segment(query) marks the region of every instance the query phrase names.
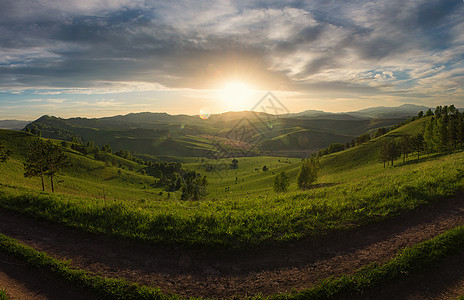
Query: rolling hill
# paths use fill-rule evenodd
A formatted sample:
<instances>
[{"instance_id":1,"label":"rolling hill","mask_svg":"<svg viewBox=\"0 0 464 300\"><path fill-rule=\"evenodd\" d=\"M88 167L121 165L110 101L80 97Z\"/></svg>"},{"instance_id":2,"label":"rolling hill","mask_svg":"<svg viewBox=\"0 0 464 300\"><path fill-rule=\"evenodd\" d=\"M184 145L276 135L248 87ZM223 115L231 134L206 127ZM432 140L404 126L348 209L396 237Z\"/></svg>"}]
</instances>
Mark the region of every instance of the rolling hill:
<instances>
[{"instance_id":1,"label":"rolling hill","mask_svg":"<svg viewBox=\"0 0 464 300\"><path fill-rule=\"evenodd\" d=\"M169 192L156 186L158 179L143 174L142 169L146 166L108 154L117 164L110 164L95 160L91 154L84 155L70 148L69 143L53 142L61 145L73 162L73 167L59 175L56 193L42 192L38 178L28 179L23 176L23 162L29 146L37 137L25 132L0 130L0 143L13 152L13 156L0 166L0 212L8 224L8 235L24 237L24 232L28 233L27 244L57 253L54 257L77 260L85 248L80 247L77 253L74 244L86 233L85 244L114 241L105 249L120 254L123 240L128 246L128 254L125 259L115 258L126 268L128 263L141 269L147 269L147 256L151 258L150 272L168 281L156 281L162 291L172 291L172 276L181 276L183 285L173 292L185 292L185 285L197 287L198 277L185 276L188 269L179 270L179 261L184 262L187 253L194 258L192 268L200 278L215 290L201 295L207 297L222 290L207 278L236 284L237 269L228 270L231 256L244 261L240 266L253 266L258 275L267 274L282 281L287 289L312 287L307 282L297 287L287 270L293 270L291 274L302 273L296 266L304 259L305 265L311 262L311 274L318 274L311 284L329 276L351 274L358 268L373 263L383 263L392 257L405 245L410 246L438 235L436 223L428 224L426 238L423 223L414 224L417 234L411 235L411 217L420 218L425 211L431 213L441 207L433 204L450 202L448 198L464 188L464 152L459 150L435 154L409 157L404 163L400 160L385 168L378 161L378 150L385 141L421 132L427 117L409 123L371 141L343 151L325 156L320 161L320 172L318 180L309 190L299 190L296 181L301 159L263 156L238 158L238 169L228 168L231 158L216 159L198 158L182 165L187 169L207 174L209 195L198 201L179 199L179 192ZM141 277L131 277L132 272L124 272L122 268L108 268L108 261L99 259L102 247L97 251L91 250L89 258L94 258L99 264L89 264L87 260L78 266L95 274L116 276L138 283ZM272 189L273 176L284 170L292 181L287 193L275 193ZM405 263L410 268L401 270L401 278L420 263L426 253L441 257L450 252L437 255L434 247L423 248L424 244L418 244L422 252L413 257L413 264ZM334 281L337 286L343 279L344 289L352 292L354 287L359 287L359 280L348 281L346 276ZM368 286L372 286L373 264L359 273ZM302 129L289 126L283 118L272 127L288 130L290 136ZM60 255L63 244L70 245L75 256ZM221 164L227 167L208 173L205 168L208 164ZM226 253L226 263L218 264L215 260L223 249ZM244 282L240 287L230 291L231 295L241 295L241 286L248 287L250 282ZM395 278L396 270L389 267L384 278ZM38 235L33 224L48 224ZM364 248L356 248L366 239L376 239ZM448 244L461 248L451 240L445 246L441 240L439 249L448 249ZM323 264L313 265L314 254L324 260ZM118 288L114 283L104 289L112 293ZM332 249L329 254L337 259L333 262L327 261L327 249ZM444 219L440 211L433 215L435 221ZM349 269L339 270L340 258ZM461 215L454 211L444 222ZM196 295L194 289L187 289L187 296ZM238 255L230 255L233 248L240 251ZM169 264L178 269L160 269ZM36 243L32 237L42 238L42 243ZM204 262L211 262L207 268L200 266ZM238 275L249 276L247 269ZM43 261L45 255L33 255ZM337 273L323 273L334 268ZM445 229L451 229L455 223L450 223ZM47 230L51 231L52 238L48 238ZM225 267L216 272L219 264ZM2 246L7 243L2 235ZM424 217L430 223L430 214ZM379 257L379 248L385 250ZM22 230L18 235L17 230L21 225ZM375 270L383 267L375 264Z\"/></svg>"},{"instance_id":2,"label":"rolling hill","mask_svg":"<svg viewBox=\"0 0 464 300\"><path fill-rule=\"evenodd\" d=\"M372 108L353 113L336 114L314 111L278 116L263 113L249 112L231 112L213 115L205 120L196 116L178 115L171 115L164 113L137 113L101 118L74 118L66 119L45 115L24 127L29 130L40 131L43 137L65 140L79 139L84 143L93 141L97 145L109 144L114 151L127 150L141 154L162 157L169 156L200 157L219 152L216 156L242 156L257 155L261 153L295 155L316 151L336 142L345 143L366 132L372 132L379 128L393 126L425 108L413 105L405 105L395 108Z\"/></svg>"}]
</instances>

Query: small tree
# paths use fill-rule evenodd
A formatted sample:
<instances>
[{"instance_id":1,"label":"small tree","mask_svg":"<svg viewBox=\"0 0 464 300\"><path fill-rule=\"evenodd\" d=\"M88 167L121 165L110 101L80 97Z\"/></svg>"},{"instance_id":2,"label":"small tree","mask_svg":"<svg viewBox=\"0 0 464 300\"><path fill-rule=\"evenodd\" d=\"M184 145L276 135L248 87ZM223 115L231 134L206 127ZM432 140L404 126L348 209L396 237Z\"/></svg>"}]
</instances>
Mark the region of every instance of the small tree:
<instances>
[{"instance_id":1,"label":"small tree","mask_svg":"<svg viewBox=\"0 0 464 300\"><path fill-rule=\"evenodd\" d=\"M387 129L383 127L381 128L379 128L374 135L375 138L379 137L387 133Z\"/></svg>"},{"instance_id":2,"label":"small tree","mask_svg":"<svg viewBox=\"0 0 464 300\"><path fill-rule=\"evenodd\" d=\"M274 191L277 192L287 192L290 184L290 181L288 176L285 171L283 171L274 177Z\"/></svg>"},{"instance_id":3,"label":"small tree","mask_svg":"<svg viewBox=\"0 0 464 300\"><path fill-rule=\"evenodd\" d=\"M106 144L102 146L101 151L108 153L112 153L112 150L109 144Z\"/></svg>"},{"instance_id":4,"label":"small tree","mask_svg":"<svg viewBox=\"0 0 464 300\"><path fill-rule=\"evenodd\" d=\"M207 189L206 189L208 184L206 176L201 177L200 174L193 172L193 176L188 176L184 180L181 197L182 200L200 200L206 197L207 193Z\"/></svg>"},{"instance_id":5,"label":"small tree","mask_svg":"<svg viewBox=\"0 0 464 300\"><path fill-rule=\"evenodd\" d=\"M238 169L238 161L237 159L233 159L231 164L230 167L232 169Z\"/></svg>"},{"instance_id":6,"label":"small tree","mask_svg":"<svg viewBox=\"0 0 464 300\"><path fill-rule=\"evenodd\" d=\"M48 139L45 143L46 151L46 162L47 168L46 175L50 176L51 188L52 192L54 192L54 182L53 180L54 176L62 170L70 166L70 161L66 154L62 151L61 147L54 144Z\"/></svg>"},{"instance_id":7,"label":"small tree","mask_svg":"<svg viewBox=\"0 0 464 300\"><path fill-rule=\"evenodd\" d=\"M311 158L312 159L307 159L303 161L297 179L297 183L299 188L303 190L310 188L311 184L317 180L317 163L315 159Z\"/></svg>"}]
</instances>

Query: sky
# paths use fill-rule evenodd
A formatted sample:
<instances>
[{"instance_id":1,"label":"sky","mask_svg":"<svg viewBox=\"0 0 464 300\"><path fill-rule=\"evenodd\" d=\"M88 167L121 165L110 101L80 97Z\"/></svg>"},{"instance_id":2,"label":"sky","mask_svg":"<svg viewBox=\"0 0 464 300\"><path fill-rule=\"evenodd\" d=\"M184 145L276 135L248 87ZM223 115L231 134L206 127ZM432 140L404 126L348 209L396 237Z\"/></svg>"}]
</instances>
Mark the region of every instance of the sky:
<instances>
[{"instance_id":1,"label":"sky","mask_svg":"<svg viewBox=\"0 0 464 300\"><path fill-rule=\"evenodd\" d=\"M218 113L233 110L250 110L270 90L291 113L312 109L335 112L351 111L374 106L396 106L406 103L429 106L453 104L464 108L464 0L392 0L228 1L86 0L0 0L0 119L33 120L45 114L63 117L97 117L146 111L179 114Z\"/></svg>"}]
</instances>

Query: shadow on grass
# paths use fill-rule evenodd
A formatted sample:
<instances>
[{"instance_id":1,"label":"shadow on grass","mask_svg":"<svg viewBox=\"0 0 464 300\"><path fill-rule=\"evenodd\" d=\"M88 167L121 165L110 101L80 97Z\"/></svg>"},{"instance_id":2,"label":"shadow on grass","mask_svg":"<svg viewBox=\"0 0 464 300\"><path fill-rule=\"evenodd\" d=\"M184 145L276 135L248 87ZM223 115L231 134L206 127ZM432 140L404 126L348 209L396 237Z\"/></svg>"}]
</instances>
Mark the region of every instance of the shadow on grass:
<instances>
[{"instance_id":1,"label":"shadow on grass","mask_svg":"<svg viewBox=\"0 0 464 300\"><path fill-rule=\"evenodd\" d=\"M429 154L425 154L421 155L419 159L417 159L417 156L411 156L415 158L408 160L404 162L401 160L400 162L396 162L395 167L405 166L408 165L412 165L424 162L435 159L438 159L442 157L447 156L451 154L462 152L463 151L456 151L452 152L446 152Z\"/></svg>"},{"instance_id":2,"label":"shadow on grass","mask_svg":"<svg viewBox=\"0 0 464 300\"><path fill-rule=\"evenodd\" d=\"M339 185L341 184L339 183L319 183L317 184L313 184L309 186L311 187L307 190L314 189L328 187Z\"/></svg>"},{"instance_id":3,"label":"shadow on grass","mask_svg":"<svg viewBox=\"0 0 464 300\"><path fill-rule=\"evenodd\" d=\"M90 171L102 170L105 169L105 166L100 166L90 169Z\"/></svg>"}]
</instances>

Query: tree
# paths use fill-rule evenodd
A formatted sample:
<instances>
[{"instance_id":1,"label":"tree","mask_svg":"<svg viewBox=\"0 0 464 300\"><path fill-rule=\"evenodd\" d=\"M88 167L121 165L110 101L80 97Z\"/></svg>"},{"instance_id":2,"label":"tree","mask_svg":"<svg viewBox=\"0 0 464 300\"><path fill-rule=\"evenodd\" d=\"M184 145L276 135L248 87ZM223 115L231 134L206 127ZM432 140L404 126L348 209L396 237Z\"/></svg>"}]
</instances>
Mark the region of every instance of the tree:
<instances>
[{"instance_id":1,"label":"tree","mask_svg":"<svg viewBox=\"0 0 464 300\"><path fill-rule=\"evenodd\" d=\"M441 106L437 106L435 110L434 115L438 118L440 118L442 113L442 108Z\"/></svg>"},{"instance_id":2,"label":"tree","mask_svg":"<svg viewBox=\"0 0 464 300\"><path fill-rule=\"evenodd\" d=\"M426 117L431 116L435 115L434 114L430 108L426 111L425 115Z\"/></svg>"},{"instance_id":3,"label":"tree","mask_svg":"<svg viewBox=\"0 0 464 300\"><path fill-rule=\"evenodd\" d=\"M345 150L345 145L341 143L331 143L327 149L328 154L337 152Z\"/></svg>"},{"instance_id":4,"label":"tree","mask_svg":"<svg viewBox=\"0 0 464 300\"><path fill-rule=\"evenodd\" d=\"M423 117L424 116L424 112L423 111L419 111L418 115L417 116L419 119Z\"/></svg>"},{"instance_id":5,"label":"tree","mask_svg":"<svg viewBox=\"0 0 464 300\"><path fill-rule=\"evenodd\" d=\"M437 122L433 133L435 140L434 144L435 148L436 151L440 152L444 151L448 149L449 142L448 129L448 118L447 114L443 114L440 118L436 120Z\"/></svg>"},{"instance_id":6,"label":"tree","mask_svg":"<svg viewBox=\"0 0 464 300\"><path fill-rule=\"evenodd\" d=\"M288 176L285 171L283 171L274 177L274 191L277 192L287 192L290 184L290 181Z\"/></svg>"},{"instance_id":7,"label":"tree","mask_svg":"<svg viewBox=\"0 0 464 300\"><path fill-rule=\"evenodd\" d=\"M370 139L371 138L369 133L366 133L361 135L356 138L356 145L358 145L369 141Z\"/></svg>"},{"instance_id":8,"label":"tree","mask_svg":"<svg viewBox=\"0 0 464 300\"><path fill-rule=\"evenodd\" d=\"M69 166L70 162L66 154L62 151L61 147L54 144L48 139L45 143L41 140L37 140L32 143L30 151L29 151L24 164L25 170L24 177L31 177L40 176L42 180L42 189L45 190L44 181L44 175L50 176L51 189L54 193L54 177L63 169Z\"/></svg>"},{"instance_id":9,"label":"tree","mask_svg":"<svg viewBox=\"0 0 464 300\"><path fill-rule=\"evenodd\" d=\"M174 192L178 190L182 187L182 178L179 173L175 172L173 173L172 173L168 184L167 187L167 191Z\"/></svg>"},{"instance_id":10,"label":"tree","mask_svg":"<svg viewBox=\"0 0 464 300\"><path fill-rule=\"evenodd\" d=\"M390 162L390 160L393 167L394 160L400 156L401 154L399 147L396 141L392 140L389 140L383 144L380 153L380 159L384 164L384 168L385 166L385 162Z\"/></svg>"},{"instance_id":11,"label":"tree","mask_svg":"<svg viewBox=\"0 0 464 300\"><path fill-rule=\"evenodd\" d=\"M447 138L448 136L450 146L455 150L456 150L458 142L458 120L453 115L452 119L449 120L447 126Z\"/></svg>"},{"instance_id":12,"label":"tree","mask_svg":"<svg viewBox=\"0 0 464 300\"><path fill-rule=\"evenodd\" d=\"M182 188L181 200L200 200L207 196L207 190L206 188L208 184L206 176L201 177L195 170L184 175L184 182Z\"/></svg>"},{"instance_id":13,"label":"tree","mask_svg":"<svg viewBox=\"0 0 464 300\"><path fill-rule=\"evenodd\" d=\"M313 158L309 159L307 159L303 161L301 166L300 171L297 177L297 183L299 188L303 190L310 188L311 184L317 180L317 170L318 168L316 160Z\"/></svg>"},{"instance_id":14,"label":"tree","mask_svg":"<svg viewBox=\"0 0 464 300\"><path fill-rule=\"evenodd\" d=\"M46 151L46 162L47 168L46 175L50 176L51 188L52 192L54 192L54 182L53 180L54 176L64 169L70 166L70 161L66 154L62 151L61 147L54 144L49 140L45 141Z\"/></svg>"},{"instance_id":15,"label":"tree","mask_svg":"<svg viewBox=\"0 0 464 300\"><path fill-rule=\"evenodd\" d=\"M376 132L374 136L376 138L381 136L387 133L387 129L383 127L381 128L379 128Z\"/></svg>"},{"instance_id":16,"label":"tree","mask_svg":"<svg viewBox=\"0 0 464 300\"><path fill-rule=\"evenodd\" d=\"M4 147L1 143L0 145L0 163L3 162L5 162L12 153L10 150L6 150L5 145Z\"/></svg>"},{"instance_id":17,"label":"tree","mask_svg":"<svg viewBox=\"0 0 464 300\"><path fill-rule=\"evenodd\" d=\"M461 145L461 149L463 148L464 136L464 113L458 113L456 123L457 121L457 142Z\"/></svg>"},{"instance_id":18,"label":"tree","mask_svg":"<svg viewBox=\"0 0 464 300\"><path fill-rule=\"evenodd\" d=\"M420 151L422 151L424 146L424 138L423 134L420 133L415 135L411 138L411 145L412 151L417 152L417 157L419 160L420 156Z\"/></svg>"},{"instance_id":19,"label":"tree","mask_svg":"<svg viewBox=\"0 0 464 300\"><path fill-rule=\"evenodd\" d=\"M434 144L435 144L434 129L436 122L435 118L433 117L432 117L429 122L428 121L425 125L423 137L424 137L425 147L427 151L427 153L429 153L433 151L435 147Z\"/></svg>"},{"instance_id":20,"label":"tree","mask_svg":"<svg viewBox=\"0 0 464 300\"><path fill-rule=\"evenodd\" d=\"M102 146L101 151L108 153L112 153L112 150L109 144L106 144Z\"/></svg>"},{"instance_id":21,"label":"tree","mask_svg":"<svg viewBox=\"0 0 464 300\"><path fill-rule=\"evenodd\" d=\"M381 162L383 162L384 167L385 169L385 165L389 160L388 150L387 143L383 143L380 150L380 156L379 158Z\"/></svg>"},{"instance_id":22,"label":"tree","mask_svg":"<svg viewBox=\"0 0 464 300\"><path fill-rule=\"evenodd\" d=\"M400 139L399 144L401 151L403 155L403 162L404 164L405 160L410 152L411 152L411 139L409 135L403 135Z\"/></svg>"},{"instance_id":23,"label":"tree","mask_svg":"<svg viewBox=\"0 0 464 300\"><path fill-rule=\"evenodd\" d=\"M46 148L44 142L41 140L35 140L31 145L26 157L26 162L24 163L24 167L25 171L24 175L26 178L33 177L37 177L37 176L41 177L42 189L45 192L44 176L46 175L47 168L45 159L46 153Z\"/></svg>"},{"instance_id":24,"label":"tree","mask_svg":"<svg viewBox=\"0 0 464 300\"><path fill-rule=\"evenodd\" d=\"M232 164L230 166L231 169L238 169L238 161L237 159L233 159L232 162Z\"/></svg>"}]
</instances>

